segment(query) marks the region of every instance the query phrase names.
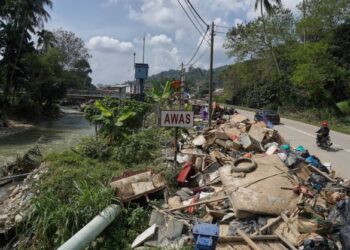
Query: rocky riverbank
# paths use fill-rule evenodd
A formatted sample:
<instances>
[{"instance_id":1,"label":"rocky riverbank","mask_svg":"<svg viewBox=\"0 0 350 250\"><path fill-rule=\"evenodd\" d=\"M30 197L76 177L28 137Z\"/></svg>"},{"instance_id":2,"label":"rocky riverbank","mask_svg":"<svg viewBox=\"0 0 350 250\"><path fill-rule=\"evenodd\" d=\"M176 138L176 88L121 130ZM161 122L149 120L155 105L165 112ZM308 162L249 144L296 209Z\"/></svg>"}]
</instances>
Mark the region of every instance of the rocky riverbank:
<instances>
[{"instance_id":1,"label":"rocky riverbank","mask_svg":"<svg viewBox=\"0 0 350 250\"><path fill-rule=\"evenodd\" d=\"M32 128L34 126L32 123L22 122L15 120L7 120L6 123L7 126L5 127L0 127L0 139L4 138L8 136L14 135L25 131Z\"/></svg>"}]
</instances>

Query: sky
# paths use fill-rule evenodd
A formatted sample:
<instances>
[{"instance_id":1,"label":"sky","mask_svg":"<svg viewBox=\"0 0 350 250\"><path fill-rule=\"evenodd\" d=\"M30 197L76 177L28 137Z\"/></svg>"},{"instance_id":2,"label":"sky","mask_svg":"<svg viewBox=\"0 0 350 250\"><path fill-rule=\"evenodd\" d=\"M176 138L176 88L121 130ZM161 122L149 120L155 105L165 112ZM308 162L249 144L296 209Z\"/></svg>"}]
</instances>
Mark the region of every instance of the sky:
<instances>
[{"instance_id":1,"label":"sky","mask_svg":"<svg viewBox=\"0 0 350 250\"><path fill-rule=\"evenodd\" d=\"M150 67L150 75L171 69L179 69L182 62L188 64L203 37L196 29L185 14L177 0L53 0L54 4L52 10L49 10L51 18L44 28L51 30L62 29L74 32L77 36L83 39L91 55L90 64L93 71L91 75L94 84L115 84L134 79L133 59L136 52L136 62L142 62L142 41L145 34L146 40L145 61ZM233 63L233 59L226 56L223 46L226 28L255 18L259 14L254 9L255 0L190 0L198 12L209 25L212 21L217 25L214 45L214 67ZM196 62L193 67L209 68L209 46L205 39L196 57L191 63ZM296 12L296 5L303 0L282 0L284 6ZM187 11L191 15L184 0L179 0Z\"/></svg>"}]
</instances>

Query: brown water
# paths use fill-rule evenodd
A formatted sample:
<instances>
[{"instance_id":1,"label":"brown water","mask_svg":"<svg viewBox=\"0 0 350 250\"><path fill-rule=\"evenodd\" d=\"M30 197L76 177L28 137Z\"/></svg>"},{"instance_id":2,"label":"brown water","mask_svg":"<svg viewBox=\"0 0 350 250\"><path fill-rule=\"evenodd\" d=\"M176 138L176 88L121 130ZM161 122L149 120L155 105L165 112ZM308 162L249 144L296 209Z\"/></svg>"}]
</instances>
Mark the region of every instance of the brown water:
<instances>
[{"instance_id":1,"label":"brown water","mask_svg":"<svg viewBox=\"0 0 350 250\"><path fill-rule=\"evenodd\" d=\"M22 154L35 145L38 145L43 153L56 152L63 151L77 144L83 137L94 134L93 127L86 121L82 114L77 112L73 109L68 109L66 108L62 110L66 112L64 116L54 120L44 122L37 125L30 129L17 134L0 139L0 166L14 158L19 154Z\"/></svg>"}]
</instances>

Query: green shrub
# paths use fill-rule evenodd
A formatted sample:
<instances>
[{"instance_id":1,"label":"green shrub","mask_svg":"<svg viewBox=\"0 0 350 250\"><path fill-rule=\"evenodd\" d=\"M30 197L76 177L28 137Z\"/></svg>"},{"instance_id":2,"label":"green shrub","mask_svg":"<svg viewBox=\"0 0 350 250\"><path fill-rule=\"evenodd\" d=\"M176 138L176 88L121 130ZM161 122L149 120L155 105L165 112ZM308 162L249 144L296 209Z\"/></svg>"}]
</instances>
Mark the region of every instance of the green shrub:
<instances>
[{"instance_id":1,"label":"green shrub","mask_svg":"<svg viewBox=\"0 0 350 250\"><path fill-rule=\"evenodd\" d=\"M19 230L19 238L22 239L20 249L55 249L67 240L90 221L106 207L112 203L117 202L113 191L108 185L112 177L121 175L125 171L124 167L115 161L105 161L103 162L80 155L71 151L67 151L61 154L52 154L46 157L46 161L49 162L48 171L42 175L41 180L35 191L36 195L32 202L31 208L29 211L29 216ZM133 205L122 211L118 218L98 237L103 239L100 243L98 238L94 244L100 249L129 249L132 241L139 234L147 227L150 210ZM136 171L146 167L143 165L135 165L133 169Z\"/></svg>"},{"instance_id":2,"label":"green shrub","mask_svg":"<svg viewBox=\"0 0 350 250\"><path fill-rule=\"evenodd\" d=\"M81 143L77 146L77 151L84 156L88 157L92 159L107 160L111 157L111 149L108 145L105 139L99 136L93 136L85 138L84 138Z\"/></svg>"},{"instance_id":3,"label":"green shrub","mask_svg":"<svg viewBox=\"0 0 350 250\"><path fill-rule=\"evenodd\" d=\"M159 156L158 151L160 147L160 135L159 130L155 129L150 129L146 130L143 130L125 138L125 139L120 145L116 147L114 156L117 161L124 164L139 164L145 162L149 162L153 160L158 156Z\"/></svg>"},{"instance_id":4,"label":"green shrub","mask_svg":"<svg viewBox=\"0 0 350 250\"><path fill-rule=\"evenodd\" d=\"M337 102L337 106L343 114L348 115L350 115L350 101L343 101L338 103Z\"/></svg>"}]
</instances>

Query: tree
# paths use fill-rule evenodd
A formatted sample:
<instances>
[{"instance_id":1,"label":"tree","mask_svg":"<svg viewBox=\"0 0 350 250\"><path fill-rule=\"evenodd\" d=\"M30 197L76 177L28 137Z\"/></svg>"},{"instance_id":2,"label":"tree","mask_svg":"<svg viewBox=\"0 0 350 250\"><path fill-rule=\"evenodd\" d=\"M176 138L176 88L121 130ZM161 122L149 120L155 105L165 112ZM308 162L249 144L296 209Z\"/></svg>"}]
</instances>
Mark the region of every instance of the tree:
<instances>
[{"instance_id":1,"label":"tree","mask_svg":"<svg viewBox=\"0 0 350 250\"><path fill-rule=\"evenodd\" d=\"M330 50L332 54L335 58L337 63L340 65L344 66L349 72L350 70L350 18L345 21L345 22L341 24L334 30L334 34L331 42L330 43Z\"/></svg>"},{"instance_id":2,"label":"tree","mask_svg":"<svg viewBox=\"0 0 350 250\"><path fill-rule=\"evenodd\" d=\"M332 38L333 32L337 26L345 22L345 20L349 17L350 13L350 0L305 0L297 6L301 12L302 10L303 16L297 25L297 30L302 37L305 32L305 40L312 42L317 42L326 39L328 40Z\"/></svg>"},{"instance_id":3,"label":"tree","mask_svg":"<svg viewBox=\"0 0 350 250\"><path fill-rule=\"evenodd\" d=\"M36 33L37 29L42 29L43 23L47 21L49 17L46 7L52 8L52 0L33 0L29 1L17 0L11 1L1 1L1 22L0 26L2 42L3 47L2 52L3 59L1 63L5 65L5 74L6 82L4 88L4 97L8 99L10 87L14 87L13 97L18 89L19 82L17 78L18 73L20 72L19 63L24 53L26 53L25 48L26 47L34 46L31 42L31 35Z\"/></svg>"},{"instance_id":4,"label":"tree","mask_svg":"<svg viewBox=\"0 0 350 250\"><path fill-rule=\"evenodd\" d=\"M56 42L57 44L56 38L53 32L43 29L42 31L38 32L38 39L37 46L41 51L45 53L46 52L51 48L55 47Z\"/></svg>"},{"instance_id":5,"label":"tree","mask_svg":"<svg viewBox=\"0 0 350 250\"><path fill-rule=\"evenodd\" d=\"M263 25L264 37L265 42L270 48L278 73L280 74L280 70L278 62L270 39L267 38L266 26L265 22L264 9L265 9L268 15L272 14L274 10L274 6L278 6L276 7L281 8L282 5L281 0L260 0L256 0L255 5L255 10L258 10L258 8L260 9L261 17ZM276 4L274 5L272 2L271 4L272 1Z\"/></svg>"},{"instance_id":6,"label":"tree","mask_svg":"<svg viewBox=\"0 0 350 250\"><path fill-rule=\"evenodd\" d=\"M86 63L91 56L88 51L88 50L85 46L84 41L80 38L78 37L72 32L59 29L59 30L54 31L54 35L56 40L55 45L55 47L62 51L63 54L65 59L64 60L64 68L68 70L74 69L74 68L80 60L81 61L86 61Z\"/></svg>"},{"instance_id":7,"label":"tree","mask_svg":"<svg viewBox=\"0 0 350 250\"><path fill-rule=\"evenodd\" d=\"M308 95L309 100L318 106L331 107L336 108L336 102L344 99L344 94L346 87L345 82L346 70L336 65L329 53L329 44L322 42L317 43L308 43L304 45L296 45L291 50L291 56L295 63L295 68L291 76L294 84L305 91Z\"/></svg>"},{"instance_id":8,"label":"tree","mask_svg":"<svg viewBox=\"0 0 350 250\"><path fill-rule=\"evenodd\" d=\"M64 83L64 78L62 78L63 70L62 64L63 60L63 56L58 49L52 48L43 54L33 53L26 54L23 59L24 68L25 72L24 87L26 92L35 103L39 106L43 106L45 109L50 110L54 102L59 100L65 96L67 89L65 81Z\"/></svg>"}]
</instances>

